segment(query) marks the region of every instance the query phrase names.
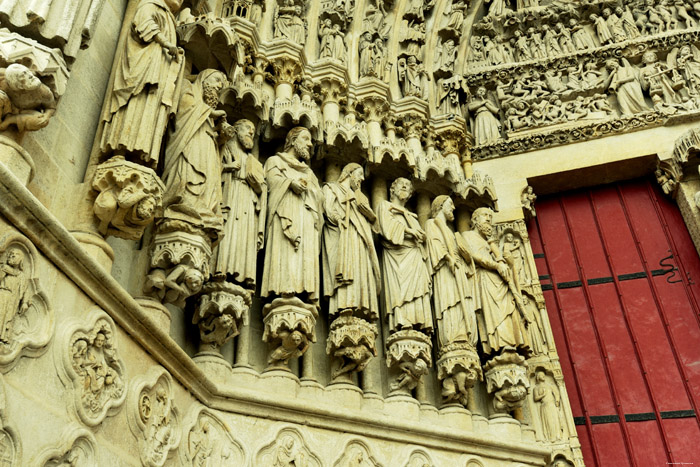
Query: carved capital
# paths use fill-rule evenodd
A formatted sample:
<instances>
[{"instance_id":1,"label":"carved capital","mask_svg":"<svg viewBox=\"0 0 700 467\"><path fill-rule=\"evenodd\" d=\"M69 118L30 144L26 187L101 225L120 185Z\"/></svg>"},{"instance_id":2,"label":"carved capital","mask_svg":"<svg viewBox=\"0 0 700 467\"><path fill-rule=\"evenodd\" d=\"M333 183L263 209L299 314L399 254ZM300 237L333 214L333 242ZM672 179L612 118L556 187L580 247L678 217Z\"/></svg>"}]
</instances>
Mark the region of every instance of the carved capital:
<instances>
[{"instance_id":1,"label":"carved capital","mask_svg":"<svg viewBox=\"0 0 700 467\"><path fill-rule=\"evenodd\" d=\"M303 72L302 64L295 57L283 56L281 57L277 57L271 60L274 72L273 80L277 86L284 83L292 85L301 80Z\"/></svg>"},{"instance_id":2,"label":"carved capital","mask_svg":"<svg viewBox=\"0 0 700 467\"><path fill-rule=\"evenodd\" d=\"M428 336L418 331L409 329L397 331L389 336L386 343L387 349L387 366L395 368L400 371L400 375L390 388L392 392L399 392L408 393L416 387L423 376L428 373L428 369L432 364L432 343Z\"/></svg>"},{"instance_id":3,"label":"carved capital","mask_svg":"<svg viewBox=\"0 0 700 467\"><path fill-rule=\"evenodd\" d=\"M505 350L502 354L495 357L488 361L484 367L487 390L493 397L493 407L496 413L506 414L523 406L530 384L527 375L527 367L525 363L525 358L519 355L514 351Z\"/></svg>"},{"instance_id":4,"label":"carved capital","mask_svg":"<svg viewBox=\"0 0 700 467\"><path fill-rule=\"evenodd\" d=\"M323 104L330 102L341 103L347 91L347 85L345 81L332 77L325 77L320 80L320 92L323 100Z\"/></svg>"},{"instance_id":5,"label":"carved capital","mask_svg":"<svg viewBox=\"0 0 700 467\"><path fill-rule=\"evenodd\" d=\"M263 316L264 330L262 339L270 345L272 349L268 358L268 363L271 367L286 369L290 359L299 357L305 353L311 342L316 342L315 327L318 311L315 305L306 304L296 297L289 298L278 298L263 307Z\"/></svg>"},{"instance_id":6,"label":"carved capital","mask_svg":"<svg viewBox=\"0 0 700 467\"><path fill-rule=\"evenodd\" d=\"M227 282L208 282L204 287L196 311L193 316L192 323L198 326L200 334L200 352L212 352L220 355L220 348L228 341L239 334L242 326L248 323L248 313L251 302L250 292L237 285Z\"/></svg>"},{"instance_id":7,"label":"carved capital","mask_svg":"<svg viewBox=\"0 0 700 467\"><path fill-rule=\"evenodd\" d=\"M340 361L340 366L333 371L332 378L335 379L343 375L347 375L364 370L372 357L377 355L375 343L378 333L376 325L357 317L341 315L331 325L326 349L327 353Z\"/></svg>"},{"instance_id":8,"label":"carved capital","mask_svg":"<svg viewBox=\"0 0 700 467\"><path fill-rule=\"evenodd\" d=\"M367 121L371 121L380 122L384 120L390 109L389 103L386 98L377 96L371 96L358 99L358 103L362 105L362 114Z\"/></svg>"}]
</instances>

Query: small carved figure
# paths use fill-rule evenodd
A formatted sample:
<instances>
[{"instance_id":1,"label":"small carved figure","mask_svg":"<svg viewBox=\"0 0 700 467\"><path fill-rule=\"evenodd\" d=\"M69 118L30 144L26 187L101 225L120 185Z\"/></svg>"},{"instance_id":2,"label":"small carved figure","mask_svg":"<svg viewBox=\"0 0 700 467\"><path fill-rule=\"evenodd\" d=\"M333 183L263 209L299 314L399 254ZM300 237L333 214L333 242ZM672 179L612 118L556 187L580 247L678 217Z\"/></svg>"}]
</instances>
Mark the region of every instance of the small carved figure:
<instances>
[{"instance_id":1,"label":"small carved figure","mask_svg":"<svg viewBox=\"0 0 700 467\"><path fill-rule=\"evenodd\" d=\"M684 45L677 49L672 50L668 57L668 61L670 65L675 67L685 84L683 93L689 98L696 98L700 90L700 51L693 45Z\"/></svg>"},{"instance_id":2,"label":"small carved figure","mask_svg":"<svg viewBox=\"0 0 700 467\"><path fill-rule=\"evenodd\" d=\"M571 31L572 39L577 50L592 49L596 47L592 37L582 24L581 26L576 19L572 18L569 21L569 28Z\"/></svg>"},{"instance_id":3,"label":"small carved figure","mask_svg":"<svg viewBox=\"0 0 700 467\"><path fill-rule=\"evenodd\" d=\"M397 380L397 381L391 384L390 389L392 392L404 389L411 391L416 388L421 378L428 373L428 366L424 360L419 358L414 361L403 362L399 364L399 368L402 372L401 376Z\"/></svg>"},{"instance_id":4,"label":"small carved figure","mask_svg":"<svg viewBox=\"0 0 700 467\"><path fill-rule=\"evenodd\" d=\"M199 73L194 83L185 82L175 120L175 129L171 134L166 147L163 180L166 187L163 202L165 219L185 222L201 230L215 242L223 229L223 218L220 211L220 205L222 201L221 180L222 170L217 137L218 121L226 116L224 110L216 110L219 100L219 93L227 81L226 77L222 72L212 69L207 69Z\"/></svg>"},{"instance_id":5,"label":"small carved figure","mask_svg":"<svg viewBox=\"0 0 700 467\"><path fill-rule=\"evenodd\" d=\"M585 65L585 71L581 74L581 78L582 86L584 90L590 90L595 89L599 87L603 84L604 80L602 77L603 73L599 71L597 63L593 62L587 62Z\"/></svg>"},{"instance_id":6,"label":"small carved figure","mask_svg":"<svg viewBox=\"0 0 700 467\"><path fill-rule=\"evenodd\" d=\"M9 345L13 328L13 323L17 316L21 316L28 310L30 305L28 292L29 278L25 269L25 254L23 250L16 246L10 246L0 258L0 343Z\"/></svg>"},{"instance_id":7,"label":"small carved figure","mask_svg":"<svg viewBox=\"0 0 700 467\"><path fill-rule=\"evenodd\" d=\"M563 83L562 78L562 71L556 71L553 69L549 69L544 72L544 78L547 86L550 91L557 93L565 90L566 88Z\"/></svg>"},{"instance_id":8,"label":"small carved figure","mask_svg":"<svg viewBox=\"0 0 700 467\"><path fill-rule=\"evenodd\" d=\"M591 22L594 26L598 39L602 45L606 45L613 42L613 37L604 18L599 16L595 14L591 14L589 18Z\"/></svg>"},{"instance_id":9,"label":"small carved figure","mask_svg":"<svg viewBox=\"0 0 700 467\"><path fill-rule=\"evenodd\" d=\"M332 48L333 50L333 41L332 24L331 19L327 18L321 23L319 29L320 45L320 49L319 58L329 58L333 57Z\"/></svg>"},{"instance_id":10,"label":"small carved figure","mask_svg":"<svg viewBox=\"0 0 700 467\"><path fill-rule=\"evenodd\" d=\"M427 75L421 63L419 63L414 55L410 55L407 59L401 58L398 63L399 80L402 85L403 96L406 97L411 96L420 97L424 97L424 93L426 89L425 82L427 79Z\"/></svg>"},{"instance_id":11,"label":"small carved figure","mask_svg":"<svg viewBox=\"0 0 700 467\"><path fill-rule=\"evenodd\" d=\"M485 56L483 50L483 38L480 36L472 36L470 40L469 61L471 63L480 64L485 61Z\"/></svg>"},{"instance_id":12,"label":"small carved figure","mask_svg":"<svg viewBox=\"0 0 700 467\"><path fill-rule=\"evenodd\" d=\"M267 159L264 167L268 188L268 204L266 228L266 246L261 293L263 297L274 295L290 298L298 294L306 293L312 302L317 302L320 285L319 259L320 255L320 238L323 221L322 193L316 177L308 164L311 157L312 139L310 132L306 128L296 127L289 131L282 151Z\"/></svg>"},{"instance_id":13,"label":"small carved figure","mask_svg":"<svg viewBox=\"0 0 700 467\"><path fill-rule=\"evenodd\" d=\"M670 106L680 102L679 97L676 92L678 86L672 82L671 73L675 71L660 61L654 51L648 51L643 54L642 60L643 66L640 71L640 80L642 88L649 93L653 100L655 96L660 97L663 103ZM682 81L677 84L683 85Z\"/></svg>"},{"instance_id":14,"label":"small carved figure","mask_svg":"<svg viewBox=\"0 0 700 467\"><path fill-rule=\"evenodd\" d=\"M514 30L514 47L516 54L517 60L522 61L530 60L533 58L527 37L519 30Z\"/></svg>"},{"instance_id":15,"label":"small carved figure","mask_svg":"<svg viewBox=\"0 0 700 467\"><path fill-rule=\"evenodd\" d=\"M634 39L640 36L640 33L635 22L633 15L628 6L623 7L618 7L614 10L617 16L620 20L626 39Z\"/></svg>"},{"instance_id":16,"label":"small carved figure","mask_svg":"<svg viewBox=\"0 0 700 467\"><path fill-rule=\"evenodd\" d=\"M372 37L371 33L367 32L362 34L359 43L359 73L360 77L367 76L372 76L374 71L373 66L373 58L374 53Z\"/></svg>"},{"instance_id":17,"label":"small carved figure","mask_svg":"<svg viewBox=\"0 0 700 467\"><path fill-rule=\"evenodd\" d=\"M386 304L385 309L388 316L389 326L392 332L404 329L417 329L432 332L432 316L430 304L430 287L431 283L428 265L428 252L425 244L426 238L425 233L418 222L417 216L404 207L413 192L411 181L404 178L398 178L391 185L390 201L384 201L380 204L377 214L380 232L382 236L383 254L382 266Z\"/></svg>"},{"instance_id":18,"label":"small carved figure","mask_svg":"<svg viewBox=\"0 0 700 467\"><path fill-rule=\"evenodd\" d=\"M388 62L383 39L376 37L373 44L372 63L373 74L381 80L385 80L391 68L391 64Z\"/></svg>"},{"instance_id":19,"label":"small carved figure","mask_svg":"<svg viewBox=\"0 0 700 467\"><path fill-rule=\"evenodd\" d=\"M698 24L696 20L690 14L688 9L689 7L684 0L674 0L673 7L675 8L678 18L684 21L686 25L686 28L695 28Z\"/></svg>"},{"instance_id":20,"label":"small carved figure","mask_svg":"<svg viewBox=\"0 0 700 467\"><path fill-rule=\"evenodd\" d=\"M542 428L543 436L546 440L555 441L562 439L563 435L563 431L560 419L559 407L560 405L560 397L559 390L555 384L546 381L546 374L542 371L536 371L536 384L533 389L533 398L539 407L539 416Z\"/></svg>"},{"instance_id":21,"label":"small carved figure","mask_svg":"<svg viewBox=\"0 0 700 467\"><path fill-rule=\"evenodd\" d=\"M488 99L485 87L479 87L475 95L468 105L468 109L473 118L472 131L475 138L475 144L489 144L497 141L500 137L501 126L497 116L499 112L498 107Z\"/></svg>"},{"instance_id":22,"label":"small carved figure","mask_svg":"<svg viewBox=\"0 0 700 467\"><path fill-rule=\"evenodd\" d=\"M201 417L197 422L196 426L189 433L187 443L190 458L192 461L193 466L202 467L209 466L209 460L214 451L213 441L211 438L211 426L209 421Z\"/></svg>"},{"instance_id":23,"label":"small carved figure","mask_svg":"<svg viewBox=\"0 0 700 467\"><path fill-rule=\"evenodd\" d=\"M571 32L566 28L562 22L558 22L555 27L559 43L562 53L567 54L571 54L576 52L576 48L572 39Z\"/></svg>"},{"instance_id":24,"label":"small carved figure","mask_svg":"<svg viewBox=\"0 0 700 467\"><path fill-rule=\"evenodd\" d=\"M605 8L602 12L603 17L606 25L611 35L614 42L620 42L625 41L627 37L624 28L622 24L622 20L609 8Z\"/></svg>"},{"instance_id":25,"label":"small carved figure","mask_svg":"<svg viewBox=\"0 0 700 467\"><path fill-rule=\"evenodd\" d=\"M531 27L527 30L529 46L531 51L531 54L534 59L542 59L547 58L547 50L540 33L533 27Z\"/></svg>"},{"instance_id":26,"label":"small carved figure","mask_svg":"<svg viewBox=\"0 0 700 467\"><path fill-rule=\"evenodd\" d=\"M503 16L506 12L511 11L507 5L507 0L491 0L491 5L489 8L487 16L492 17L496 17Z\"/></svg>"},{"instance_id":27,"label":"small carved figure","mask_svg":"<svg viewBox=\"0 0 700 467\"><path fill-rule=\"evenodd\" d=\"M504 58L501 50L496 42L487 36L483 36L483 49L486 59L487 65L499 65L504 63Z\"/></svg>"},{"instance_id":28,"label":"small carved figure","mask_svg":"<svg viewBox=\"0 0 700 467\"><path fill-rule=\"evenodd\" d=\"M186 264L179 264L168 273L164 270L159 268L153 269L146 278L146 283L144 289L145 293L159 299L163 303L170 303L180 307L184 307L185 299L201 290L204 280L203 274L197 269Z\"/></svg>"},{"instance_id":29,"label":"small carved figure","mask_svg":"<svg viewBox=\"0 0 700 467\"><path fill-rule=\"evenodd\" d=\"M678 183L675 179L671 177L664 171L660 169L656 169L655 174L656 178L664 193L669 196L673 194L677 187Z\"/></svg>"},{"instance_id":30,"label":"small carved figure","mask_svg":"<svg viewBox=\"0 0 700 467\"><path fill-rule=\"evenodd\" d=\"M181 58L182 51L177 48L176 26L174 15L180 7L181 0L140 0L116 68L115 76L106 113L103 118L104 126L99 149L105 154L115 153L133 161L139 160L144 164L151 167L157 166L164 134L170 117L177 106L178 91L184 62Z\"/></svg>"},{"instance_id":31,"label":"small carved figure","mask_svg":"<svg viewBox=\"0 0 700 467\"><path fill-rule=\"evenodd\" d=\"M452 73L454 69L454 65L457 57L458 50L453 39L447 39L444 44L438 43L435 61L436 69L447 72Z\"/></svg>"},{"instance_id":32,"label":"small carved figure","mask_svg":"<svg viewBox=\"0 0 700 467\"><path fill-rule=\"evenodd\" d=\"M270 353L268 360L268 364L272 366L278 365L281 363L286 366L290 359L299 357L305 353L310 344L306 336L302 333L296 330L291 332L284 330L278 333L278 336L281 341L281 345Z\"/></svg>"},{"instance_id":33,"label":"small carved figure","mask_svg":"<svg viewBox=\"0 0 700 467\"><path fill-rule=\"evenodd\" d=\"M622 67L616 59L609 59L606 63L606 67L610 72L607 82L608 89L616 92L618 104L622 115L630 115L650 110L644 99L641 84L637 75L637 70L624 58L622 58Z\"/></svg>"},{"instance_id":34,"label":"small carved figure","mask_svg":"<svg viewBox=\"0 0 700 467\"><path fill-rule=\"evenodd\" d=\"M517 0L516 3L516 11L519 11L531 8L535 8L539 7L539 0Z\"/></svg>"},{"instance_id":35,"label":"small carved figure","mask_svg":"<svg viewBox=\"0 0 700 467\"><path fill-rule=\"evenodd\" d=\"M451 7L444 12L444 15L448 17L447 23L445 28L460 33L464 22L465 16L465 12L467 8L467 4L462 0L454 0L451 5Z\"/></svg>"},{"instance_id":36,"label":"small carved figure","mask_svg":"<svg viewBox=\"0 0 700 467\"><path fill-rule=\"evenodd\" d=\"M545 46L545 50L548 57L554 57L562 54L561 48L559 44L558 37L554 30L548 25L545 24L541 26L543 33L543 39Z\"/></svg>"},{"instance_id":37,"label":"small carved figure","mask_svg":"<svg viewBox=\"0 0 700 467\"><path fill-rule=\"evenodd\" d=\"M262 165L251 151L254 145L255 127L251 121L242 118L227 130L232 133L222 149L223 175L222 173L223 195L222 199L226 220L224 224L224 241L219 244L215 264L215 275L227 276L249 289L255 289L257 256L264 244L264 237L267 201L267 186Z\"/></svg>"},{"instance_id":38,"label":"small carved figure","mask_svg":"<svg viewBox=\"0 0 700 467\"><path fill-rule=\"evenodd\" d=\"M0 132L6 132L11 126L15 127L20 135L26 131L35 131L45 127L55 112L56 104L53 92L27 67L17 62L0 71Z\"/></svg>"},{"instance_id":39,"label":"small carved figure","mask_svg":"<svg viewBox=\"0 0 700 467\"><path fill-rule=\"evenodd\" d=\"M324 210L327 220L323 233L324 295L330 297L329 312L331 316L348 311L362 314L370 321L378 319L378 294L380 277L379 264L373 242L371 226L376 220L376 216L370 206L369 201L361 190L361 184L364 179L363 169L359 164L351 163L345 166L337 182L329 183L323 186L324 202Z\"/></svg>"},{"instance_id":40,"label":"small carved figure","mask_svg":"<svg viewBox=\"0 0 700 467\"><path fill-rule=\"evenodd\" d=\"M304 45L306 37L306 22L302 17L303 10L301 6L290 3L278 9L277 16L276 15L274 37L277 38L285 38L299 45Z\"/></svg>"},{"instance_id":41,"label":"small carved figure","mask_svg":"<svg viewBox=\"0 0 700 467\"><path fill-rule=\"evenodd\" d=\"M275 451L274 460L272 467L306 467L307 465L304 454L296 445L295 440L290 436L288 436L280 441L277 450Z\"/></svg>"}]
</instances>

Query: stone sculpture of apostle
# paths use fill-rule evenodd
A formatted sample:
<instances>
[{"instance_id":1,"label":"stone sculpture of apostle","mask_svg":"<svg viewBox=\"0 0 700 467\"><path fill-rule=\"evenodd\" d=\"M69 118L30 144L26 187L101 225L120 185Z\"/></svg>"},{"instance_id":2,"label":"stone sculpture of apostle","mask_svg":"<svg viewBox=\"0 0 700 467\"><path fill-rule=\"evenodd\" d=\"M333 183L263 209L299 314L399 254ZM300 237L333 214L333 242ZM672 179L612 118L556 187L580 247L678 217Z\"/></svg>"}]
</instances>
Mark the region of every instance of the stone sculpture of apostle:
<instances>
[{"instance_id":1,"label":"stone sculpture of apostle","mask_svg":"<svg viewBox=\"0 0 700 467\"><path fill-rule=\"evenodd\" d=\"M426 236L418 221L417 215L408 210L405 205L413 192L411 181L404 178L398 178L392 183L390 191L390 201L383 201L380 205L377 213L383 248L382 267L386 304L385 309L388 316L389 325L392 332L404 329L414 329L432 332L432 316L430 302L430 292L431 282L428 262L428 253L425 242Z\"/></svg>"},{"instance_id":2,"label":"stone sculpture of apostle","mask_svg":"<svg viewBox=\"0 0 700 467\"><path fill-rule=\"evenodd\" d=\"M367 198L360 190L364 176L363 169L358 163L350 163L344 167L338 181L326 184L323 188L325 213L327 220L324 228L323 243L324 295L330 297L330 305L329 312L332 316L345 311L356 312L371 321L378 318L378 288L380 277L378 260L373 241L371 225L376 219Z\"/></svg>"},{"instance_id":3,"label":"stone sculpture of apostle","mask_svg":"<svg viewBox=\"0 0 700 467\"><path fill-rule=\"evenodd\" d=\"M175 112L184 62L176 45L176 25L174 14L181 7L181 0L140 0L120 58L115 67L115 75L104 117L104 126L99 150L105 154L115 153L151 167L157 166L164 134L170 115Z\"/></svg>"},{"instance_id":4,"label":"stone sculpture of apostle","mask_svg":"<svg viewBox=\"0 0 700 467\"><path fill-rule=\"evenodd\" d=\"M500 254L496 245L490 242L493 228L492 222L493 212L490 208L477 208L472 215L472 229L463 233L465 242L463 256L473 259L476 266L475 283L477 299L477 319L482 347L486 354L495 354L503 350L515 350L519 349L525 353L529 352L523 318L524 317L522 298L515 283L511 269Z\"/></svg>"},{"instance_id":5,"label":"stone sculpture of apostle","mask_svg":"<svg viewBox=\"0 0 700 467\"><path fill-rule=\"evenodd\" d=\"M312 140L311 134L305 127L295 127L288 133L283 150L267 160L264 166L265 176L268 186L268 198L266 228L266 247L261 292L262 297L279 296L286 298L305 293L311 302L317 302L320 289L320 277L319 264L321 231L323 223L323 195L316 176L308 165L311 156Z\"/></svg>"},{"instance_id":6,"label":"stone sculpture of apostle","mask_svg":"<svg viewBox=\"0 0 700 467\"><path fill-rule=\"evenodd\" d=\"M214 275L229 276L235 281L250 289L255 289L257 252L263 248L267 198L267 186L262 165L251 151L254 145L255 127L251 120L241 119L228 129L233 133L222 149L223 175L222 173L224 215L226 220L224 226L224 240L219 244Z\"/></svg>"},{"instance_id":7,"label":"stone sculpture of apostle","mask_svg":"<svg viewBox=\"0 0 700 467\"><path fill-rule=\"evenodd\" d=\"M433 274L433 301L438 330L438 339L441 347L453 342L467 342L473 346L477 344L477 330L473 286L468 279L474 276L474 265L471 260L465 261L459 253L456 235L447 223L454 220L454 203L448 196L442 195L435 198L431 208L431 217L426 224L427 240Z\"/></svg>"},{"instance_id":8,"label":"stone sculpture of apostle","mask_svg":"<svg viewBox=\"0 0 700 467\"><path fill-rule=\"evenodd\" d=\"M206 69L199 74L193 84L187 82L184 87L175 121L175 127L166 145L163 178L166 187L163 202L165 219L183 221L200 230L216 242L223 228L223 218L220 211L220 205L222 200L221 179L222 168L219 153L217 130L220 125L216 120L225 118L224 110L215 110L218 104L219 94L227 80L222 72L212 69Z\"/></svg>"}]
</instances>

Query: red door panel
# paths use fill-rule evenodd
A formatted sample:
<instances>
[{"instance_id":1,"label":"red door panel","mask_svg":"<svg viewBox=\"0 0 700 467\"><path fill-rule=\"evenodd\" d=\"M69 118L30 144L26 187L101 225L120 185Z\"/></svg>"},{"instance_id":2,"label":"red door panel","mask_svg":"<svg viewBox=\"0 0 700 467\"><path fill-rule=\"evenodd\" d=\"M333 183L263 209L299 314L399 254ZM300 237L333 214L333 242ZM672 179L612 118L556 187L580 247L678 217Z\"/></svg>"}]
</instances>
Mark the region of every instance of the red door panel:
<instances>
[{"instance_id":1,"label":"red door panel","mask_svg":"<svg viewBox=\"0 0 700 467\"><path fill-rule=\"evenodd\" d=\"M586 465L664 465L674 462L700 462L700 425L697 414L700 394L700 260L677 207L649 180L637 180L538 199L536 220L530 223L530 236L567 388Z\"/></svg>"}]
</instances>

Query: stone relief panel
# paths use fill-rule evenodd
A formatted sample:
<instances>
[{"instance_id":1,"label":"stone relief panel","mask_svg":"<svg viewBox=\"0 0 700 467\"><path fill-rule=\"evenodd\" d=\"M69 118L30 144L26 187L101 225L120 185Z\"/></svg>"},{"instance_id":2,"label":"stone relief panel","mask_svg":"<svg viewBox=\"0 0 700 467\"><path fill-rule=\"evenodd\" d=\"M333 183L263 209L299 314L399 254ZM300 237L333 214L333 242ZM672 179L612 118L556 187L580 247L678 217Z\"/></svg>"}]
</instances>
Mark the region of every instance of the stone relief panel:
<instances>
[{"instance_id":1,"label":"stone relief panel","mask_svg":"<svg viewBox=\"0 0 700 467\"><path fill-rule=\"evenodd\" d=\"M78 466L89 466L98 464L96 453L96 441L92 432L78 425L71 425L62 434L57 444L47 448L33 458L29 465L47 467Z\"/></svg>"},{"instance_id":2,"label":"stone relief panel","mask_svg":"<svg viewBox=\"0 0 700 467\"><path fill-rule=\"evenodd\" d=\"M140 459L144 466L151 467L160 467L166 464L171 451L176 449L180 442L180 416L173 399L173 381L169 373L163 367L152 367L147 374L135 379L130 388L127 413L129 426L133 434L137 439Z\"/></svg>"},{"instance_id":3,"label":"stone relief panel","mask_svg":"<svg viewBox=\"0 0 700 467\"><path fill-rule=\"evenodd\" d=\"M18 460L22 458L20 439L15 429L8 421L8 416L6 408L4 382L0 376L0 467L12 467L17 465Z\"/></svg>"},{"instance_id":4,"label":"stone relief panel","mask_svg":"<svg viewBox=\"0 0 700 467\"><path fill-rule=\"evenodd\" d=\"M37 274L37 262L38 254L36 249L26 237L15 233L11 233L0 237L0 370L8 372L20 356L37 357L44 353L54 331L54 314L42 289Z\"/></svg>"},{"instance_id":5,"label":"stone relief panel","mask_svg":"<svg viewBox=\"0 0 700 467\"><path fill-rule=\"evenodd\" d=\"M436 465L433 461L431 457L426 451L422 450L415 450L409 455L408 459L404 465L404 467L436 467Z\"/></svg>"},{"instance_id":6,"label":"stone relief panel","mask_svg":"<svg viewBox=\"0 0 700 467\"><path fill-rule=\"evenodd\" d=\"M320 460L310 449L304 440L303 436L299 430L287 427L280 430L272 441L260 449L255 458L255 465L262 465L278 467L286 467L290 466L301 467L321 467L322 464Z\"/></svg>"},{"instance_id":7,"label":"stone relief panel","mask_svg":"<svg viewBox=\"0 0 700 467\"><path fill-rule=\"evenodd\" d=\"M102 311L93 311L87 321L65 327L65 336L56 348L57 367L62 381L73 389L73 408L82 422L90 426L97 426L108 416L112 416L119 411L127 396L126 379L124 365L118 353L116 338L116 326L110 317Z\"/></svg>"},{"instance_id":8,"label":"stone relief panel","mask_svg":"<svg viewBox=\"0 0 700 467\"><path fill-rule=\"evenodd\" d=\"M211 411L204 406L194 405L186 419L183 440L183 445L179 450L180 459L183 466L202 467L214 467L226 465L238 466L246 465L246 453L241 443L235 439L227 424L222 421Z\"/></svg>"},{"instance_id":9,"label":"stone relief panel","mask_svg":"<svg viewBox=\"0 0 700 467\"><path fill-rule=\"evenodd\" d=\"M353 440L348 442L343 452L333 465L333 467L382 467L382 464L378 462L376 458L371 454L371 450L365 442L361 440Z\"/></svg>"}]
</instances>

